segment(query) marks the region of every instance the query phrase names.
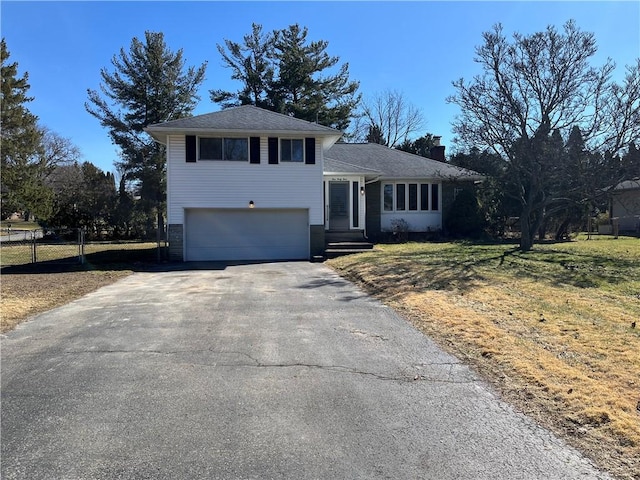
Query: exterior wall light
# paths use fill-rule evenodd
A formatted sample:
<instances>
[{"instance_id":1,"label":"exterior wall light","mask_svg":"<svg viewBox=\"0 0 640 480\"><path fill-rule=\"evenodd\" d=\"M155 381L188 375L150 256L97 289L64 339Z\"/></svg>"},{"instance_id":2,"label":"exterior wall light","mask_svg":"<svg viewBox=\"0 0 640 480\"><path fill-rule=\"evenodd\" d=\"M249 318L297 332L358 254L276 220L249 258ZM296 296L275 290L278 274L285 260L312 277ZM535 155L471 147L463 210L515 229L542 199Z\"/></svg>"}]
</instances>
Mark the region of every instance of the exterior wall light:
<instances>
[{"instance_id":1,"label":"exterior wall light","mask_svg":"<svg viewBox=\"0 0 640 480\"><path fill-rule=\"evenodd\" d=\"M254 201L252 200L250 201L249 202L249 208L254 208L255 206Z\"/></svg>"},{"instance_id":2,"label":"exterior wall light","mask_svg":"<svg viewBox=\"0 0 640 480\"><path fill-rule=\"evenodd\" d=\"M366 187L362 186L360 188L360 193L361 195L365 195L365 188Z\"/></svg>"}]
</instances>

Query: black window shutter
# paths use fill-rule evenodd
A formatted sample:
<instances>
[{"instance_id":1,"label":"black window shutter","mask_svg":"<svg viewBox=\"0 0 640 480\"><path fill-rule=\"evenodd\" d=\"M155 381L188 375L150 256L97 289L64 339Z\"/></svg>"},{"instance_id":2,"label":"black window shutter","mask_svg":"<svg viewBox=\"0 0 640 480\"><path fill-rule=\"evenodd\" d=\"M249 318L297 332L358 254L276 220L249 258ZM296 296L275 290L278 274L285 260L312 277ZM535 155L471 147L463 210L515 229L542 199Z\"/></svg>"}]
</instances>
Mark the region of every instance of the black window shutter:
<instances>
[{"instance_id":1,"label":"black window shutter","mask_svg":"<svg viewBox=\"0 0 640 480\"><path fill-rule=\"evenodd\" d=\"M268 164L278 164L278 137L268 137Z\"/></svg>"},{"instance_id":2,"label":"black window shutter","mask_svg":"<svg viewBox=\"0 0 640 480\"><path fill-rule=\"evenodd\" d=\"M315 138L305 138L305 164L315 164Z\"/></svg>"},{"instance_id":3,"label":"black window shutter","mask_svg":"<svg viewBox=\"0 0 640 480\"><path fill-rule=\"evenodd\" d=\"M250 164L260 164L260 137L250 137Z\"/></svg>"},{"instance_id":4,"label":"black window shutter","mask_svg":"<svg viewBox=\"0 0 640 480\"><path fill-rule=\"evenodd\" d=\"M186 145L186 159L185 157L186 162L196 162L196 136L187 135L185 139Z\"/></svg>"}]
</instances>

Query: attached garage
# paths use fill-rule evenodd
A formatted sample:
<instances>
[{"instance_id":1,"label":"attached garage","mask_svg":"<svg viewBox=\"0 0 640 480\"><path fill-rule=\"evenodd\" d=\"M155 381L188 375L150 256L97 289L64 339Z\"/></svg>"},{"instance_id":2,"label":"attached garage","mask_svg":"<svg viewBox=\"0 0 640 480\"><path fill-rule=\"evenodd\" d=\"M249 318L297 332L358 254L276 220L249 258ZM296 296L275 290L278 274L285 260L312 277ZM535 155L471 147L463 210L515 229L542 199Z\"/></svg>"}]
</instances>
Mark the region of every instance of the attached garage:
<instances>
[{"instance_id":1,"label":"attached garage","mask_svg":"<svg viewBox=\"0 0 640 480\"><path fill-rule=\"evenodd\" d=\"M292 260L309 258L309 213L307 209L185 209L185 261L229 261L252 260Z\"/></svg>"}]
</instances>

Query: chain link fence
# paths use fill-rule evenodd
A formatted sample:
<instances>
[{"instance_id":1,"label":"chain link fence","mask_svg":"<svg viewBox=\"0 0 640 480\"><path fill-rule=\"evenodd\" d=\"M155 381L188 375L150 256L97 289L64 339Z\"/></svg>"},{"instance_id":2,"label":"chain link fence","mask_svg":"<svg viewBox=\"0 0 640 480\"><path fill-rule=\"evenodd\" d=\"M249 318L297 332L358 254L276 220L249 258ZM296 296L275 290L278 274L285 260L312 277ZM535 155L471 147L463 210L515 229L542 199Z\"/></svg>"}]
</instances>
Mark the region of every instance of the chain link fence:
<instances>
[{"instance_id":1,"label":"chain link fence","mask_svg":"<svg viewBox=\"0 0 640 480\"><path fill-rule=\"evenodd\" d=\"M0 264L4 266L46 262L53 262L63 264L78 264L83 263L85 242L83 230L78 228L70 229L50 229L20 230L8 228L0 231Z\"/></svg>"}]
</instances>

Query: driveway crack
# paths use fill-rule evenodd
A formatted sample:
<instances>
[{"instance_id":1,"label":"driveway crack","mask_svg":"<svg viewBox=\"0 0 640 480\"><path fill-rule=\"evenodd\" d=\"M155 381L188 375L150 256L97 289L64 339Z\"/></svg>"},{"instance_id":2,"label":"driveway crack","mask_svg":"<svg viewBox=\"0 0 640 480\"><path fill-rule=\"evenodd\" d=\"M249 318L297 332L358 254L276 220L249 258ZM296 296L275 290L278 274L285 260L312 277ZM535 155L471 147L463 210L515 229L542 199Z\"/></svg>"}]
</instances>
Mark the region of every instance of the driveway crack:
<instances>
[{"instance_id":1,"label":"driveway crack","mask_svg":"<svg viewBox=\"0 0 640 480\"><path fill-rule=\"evenodd\" d=\"M369 376L379 380L388 381L413 383L419 381L426 381L436 383L465 384L476 382L472 379L462 379L459 380L453 379L450 371L448 379L425 375L387 375L373 372L365 371L356 368L339 365L329 365L302 363L284 363L280 364L270 363L262 363L260 362L255 365L228 365L231 366L256 367L261 368L303 368L325 370L358 375ZM224 366L219 364L216 366Z\"/></svg>"},{"instance_id":2,"label":"driveway crack","mask_svg":"<svg viewBox=\"0 0 640 480\"><path fill-rule=\"evenodd\" d=\"M377 373L343 365L330 365L298 362L286 363L270 363L262 362L248 353L240 351L218 351L210 349L192 350L153 350L98 349L94 350L68 350L63 353L67 355L92 354L146 354L167 356L186 355L195 355L206 353L224 356L237 356L249 359L249 363L237 362L199 362L187 361L188 364L215 367L263 368L271 369L302 368L324 370L342 373L373 377L378 380L410 383L424 381L435 383L462 384L473 383L477 380L465 378L457 379L452 371L453 366L460 364L447 362L421 363L419 367L432 366L449 366L448 374L442 376L422 374L412 374L392 375Z\"/></svg>"}]
</instances>

